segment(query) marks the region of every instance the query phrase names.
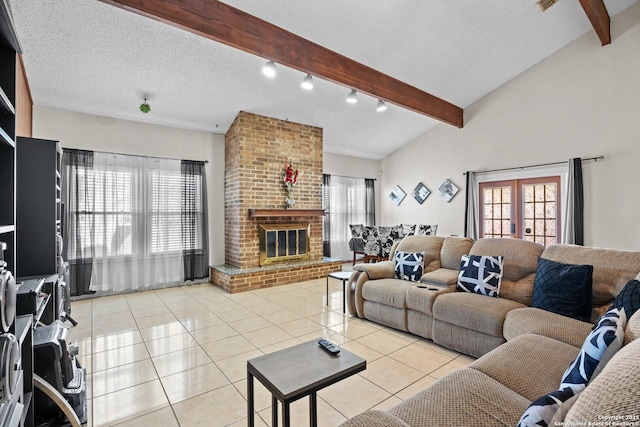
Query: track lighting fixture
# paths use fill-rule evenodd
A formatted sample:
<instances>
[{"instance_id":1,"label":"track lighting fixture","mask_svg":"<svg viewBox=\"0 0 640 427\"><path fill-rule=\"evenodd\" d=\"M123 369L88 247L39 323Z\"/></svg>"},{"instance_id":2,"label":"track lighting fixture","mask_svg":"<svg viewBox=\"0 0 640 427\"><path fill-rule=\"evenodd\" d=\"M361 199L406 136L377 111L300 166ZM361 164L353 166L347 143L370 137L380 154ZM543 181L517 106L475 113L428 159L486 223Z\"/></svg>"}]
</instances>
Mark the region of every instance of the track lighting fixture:
<instances>
[{"instance_id":1,"label":"track lighting fixture","mask_svg":"<svg viewBox=\"0 0 640 427\"><path fill-rule=\"evenodd\" d=\"M312 76L309 74L307 74L303 79L301 83L301 87L307 90L309 90L313 89L314 85Z\"/></svg>"},{"instance_id":2,"label":"track lighting fixture","mask_svg":"<svg viewBox=\"0 0 640 427\"><path fill-rule=\"evenodd\" d=\"M380 99L377 104L376 110L379 112L382 112L386 110L387 108L387 106L384 100Z\"/></svg>"},{"instance_id":3,"label":"track lighting fixture","mask_svg":"<svg viewBox=\"0 0 640 427\"><path fill-rule=\"evenodd\" d=\"M270 61L266 62L262 69L263 74L269 77L275 77L276 73L276 66L274 62L273 61Z\"/></svg>"},{"instance_id":4,"label":"track lighting fixture","mask_svg":"<svg viewBox=\"0 0 640 427\"><path fill-rule=\"evenodd\" d=\"M357 94L355 90L356 89L352 89L350 93L347 96L346 101L349 103L354 104L358 102L357 98Z\"/></svg>"}]
</instances>

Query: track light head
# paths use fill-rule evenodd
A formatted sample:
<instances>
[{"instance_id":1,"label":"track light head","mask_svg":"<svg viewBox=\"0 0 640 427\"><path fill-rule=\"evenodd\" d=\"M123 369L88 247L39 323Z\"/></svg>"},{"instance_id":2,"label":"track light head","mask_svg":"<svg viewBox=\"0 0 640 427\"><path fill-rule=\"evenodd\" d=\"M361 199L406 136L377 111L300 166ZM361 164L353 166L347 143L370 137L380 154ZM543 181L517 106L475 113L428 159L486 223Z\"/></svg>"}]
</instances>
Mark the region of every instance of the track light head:
<instances>
[{"instance_id":1,"label":"track light head","mask_svg":"<svg viewBox=\"0 0 640 427\"><path fill-rule=\"evenodd\" d=\"M357 94L355 90L356 89L352 89L350 93L347 95L346 102L353 104L357 103L358 102L357 98Z\"/></svg>"},{"instance_id":2,"label":"track light head","mask_svg":"<svg viewBox=\"0 0 640 427\"><path fill-rule=\"evenodd\" d=\"M275 77L276 73L276 66L274 62L273 61L270 61L266 62L262 69L263 74L268 77Z\"/></svg>"},{"instance_id":3,"label":"track light head","mask_svg":"<svg viewBox=\"0 0 640 427\"><path fill-rule=\"evenodd\" d=\"M376 110L379 112L382 112L386 110L387 108L386 102L384 100L380 99L377 104Z\"/></svg>"},{"instance_id":4,"label":"track light head","mask_svg":"<svg viewBox=\"0 0 640 427\"><path fill-rule=\"evenodd\" d=\"M303 79L301 83L301 87L307 90L309 90L313 89L314 85L312 76L309 74L307 74Z\"/></svg>"}]
</instances>

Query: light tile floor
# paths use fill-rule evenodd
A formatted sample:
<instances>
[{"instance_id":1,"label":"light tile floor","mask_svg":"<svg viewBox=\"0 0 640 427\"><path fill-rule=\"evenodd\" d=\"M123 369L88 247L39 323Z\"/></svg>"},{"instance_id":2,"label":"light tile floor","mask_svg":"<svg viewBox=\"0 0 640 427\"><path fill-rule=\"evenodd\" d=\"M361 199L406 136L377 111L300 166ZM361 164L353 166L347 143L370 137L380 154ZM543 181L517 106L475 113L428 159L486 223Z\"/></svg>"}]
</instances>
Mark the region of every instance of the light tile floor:
<instances>
[{"instance_id":1,"label":"light tile floor","mask_svg":"<svg viewBox=\"0 0 640 427\"><path fill-rule=\"evenodd\" d=\"M368 360L366 370L319 392L318 411L319 427L335 426L369 408L386 409L428 386L444 375L469 364L473 359L436 345L430 341L342 313L342 283L336 280L329 280L329 306L325 291L325 278L239 294L227 294L210 284L203 284L76 301L72 302L72 315L80 324L70 330L70 340L80 344L80 362L88 371L89 426L179 426L183 427L212 426L246 426L246 360L322 336ZM270 421L270 395L256 379L256 426L267 426ZM292 425L308 426L308 399L302 399L291 405Z\"/></svg>"}]
</instances>

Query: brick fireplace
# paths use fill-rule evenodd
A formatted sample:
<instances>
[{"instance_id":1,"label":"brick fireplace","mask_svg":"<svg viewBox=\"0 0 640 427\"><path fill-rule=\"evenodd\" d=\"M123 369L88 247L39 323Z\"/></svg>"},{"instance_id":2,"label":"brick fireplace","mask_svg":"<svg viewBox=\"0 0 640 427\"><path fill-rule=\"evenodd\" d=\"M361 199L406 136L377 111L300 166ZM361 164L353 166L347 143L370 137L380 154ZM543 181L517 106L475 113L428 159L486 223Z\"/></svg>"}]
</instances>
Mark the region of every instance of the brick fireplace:
<instances>
[{"instance_id":1,"label":"brick fireplace","mask_svg":"<svg viewBox=\"0 0 640 427\"><path fill-rule=\"evenodd\" d=\"M323 134L321 128L276 119L240 111L225 136L225 266L212 266L211 273L212 282L230 292L237 292L322 277L341 268L341 262L322 258L322 202L321 198L323 157ZM268 225L277 227L297 223L309 224L308 239L308 253L304 260L297 260L260 266L260 226ZM292 195L296 202L293 209L285 210L286 193L282 175L287 158L301 172Z\"/></svg>"}]
</instances>

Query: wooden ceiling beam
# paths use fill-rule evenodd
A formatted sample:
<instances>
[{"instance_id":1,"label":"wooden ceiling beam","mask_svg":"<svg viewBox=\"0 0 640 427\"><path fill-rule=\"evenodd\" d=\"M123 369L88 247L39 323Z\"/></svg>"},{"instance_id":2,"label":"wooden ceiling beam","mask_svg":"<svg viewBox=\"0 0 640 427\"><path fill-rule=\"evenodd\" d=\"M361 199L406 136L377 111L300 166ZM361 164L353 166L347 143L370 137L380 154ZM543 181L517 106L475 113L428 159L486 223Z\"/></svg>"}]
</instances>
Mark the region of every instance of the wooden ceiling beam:
<instances>
[{"instance_id":1,"label":"wooden ceiling beam","mask_svg":"<svg viewBox=\"0 0 640 427\"><path fill-rule=\"evenodd\" d=\"M310 41L254 16L216 0L99 0L105 3L157 20L289 67L361 92L454 126L463 128L463 109L457 106Z\"/></svg>"},{"instance_id":2,"label":"wooden ceiling beam","mask_svg":"<svg viewBox=\"0 0 640 427\"><path fill-rule=\"evenodd\" d=\"M611 43L610 24L610 17L603 0L580 0L581 5L600 39L603 46Z\"/></svg>"}]
</instances>

